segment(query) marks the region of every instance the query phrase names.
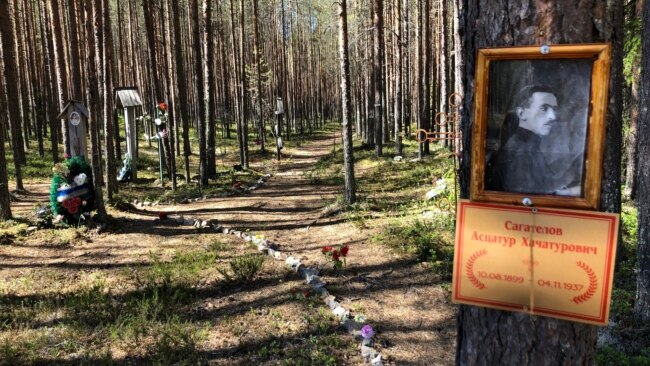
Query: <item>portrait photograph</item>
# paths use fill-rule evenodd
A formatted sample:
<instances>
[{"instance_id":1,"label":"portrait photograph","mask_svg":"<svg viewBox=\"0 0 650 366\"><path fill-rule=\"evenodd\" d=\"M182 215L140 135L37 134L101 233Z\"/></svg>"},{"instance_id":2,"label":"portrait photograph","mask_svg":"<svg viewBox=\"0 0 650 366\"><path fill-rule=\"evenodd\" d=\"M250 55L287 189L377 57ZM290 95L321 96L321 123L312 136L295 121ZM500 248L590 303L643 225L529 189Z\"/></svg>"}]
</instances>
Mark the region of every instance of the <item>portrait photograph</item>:
<instances>
[{"instance_id":1,"label":"portrait photograph","mask_svg":"<svg viewBox=\"0 0 650 366\"><path fill-rule=\"evenodd\" d=\"M602 142L597 141L604 136L604 113L607 93L602 75L605 69L593 55L603 51L591 50L583 53L557 54L559 46L554 46L547 55L540 52L539 47L529 47L520 56L510 48L505 54L495 53L494 58L484 57L481 72L477 71L477 92L475 118L473 162L473 196L482 200L513 203L522 197L534 197L533 201L560 206L593 206L595 181L600 175L600 168L586 163L602 155Z\"/></svg>"}]
</instances>

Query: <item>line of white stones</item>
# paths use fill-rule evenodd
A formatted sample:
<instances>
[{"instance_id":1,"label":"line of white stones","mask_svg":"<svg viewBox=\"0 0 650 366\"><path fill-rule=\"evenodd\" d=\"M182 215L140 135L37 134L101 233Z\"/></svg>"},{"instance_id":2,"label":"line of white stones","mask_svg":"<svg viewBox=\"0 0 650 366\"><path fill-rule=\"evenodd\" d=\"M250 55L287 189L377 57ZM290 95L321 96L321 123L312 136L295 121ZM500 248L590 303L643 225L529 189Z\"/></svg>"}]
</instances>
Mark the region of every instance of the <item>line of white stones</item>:
<instances>
[{"instance_id":1,"label":"line of white stones","mask_svg":"<svg viewBox=\"0 0 650 366\"><path fill-rule=\"evenodd\" d=\"M361 329L364 324L363 322L357 322L354 318L350 318L350 312L346 309L336 300L335 296L329 293L320 277L317 269L307 267L298 259L288 255L276 249L278 246L272 242L266 239L257 237L249 233L230 228L226 228L216 223L210 221L185 218L182 215L175 219L178 224L198 228L211 228L214 232L228 234L236 236L256 246L258 251L276 260L284 261L288 267L301 276L301 277L313 291L319 295L322 300L328 307L332 313L341 323L348 333L361 342L361 351L364 361L374 366L384 366L381 355L372 345L373 343L372 338L364 338L361 334Z\"/></svg>"}]
</instances>

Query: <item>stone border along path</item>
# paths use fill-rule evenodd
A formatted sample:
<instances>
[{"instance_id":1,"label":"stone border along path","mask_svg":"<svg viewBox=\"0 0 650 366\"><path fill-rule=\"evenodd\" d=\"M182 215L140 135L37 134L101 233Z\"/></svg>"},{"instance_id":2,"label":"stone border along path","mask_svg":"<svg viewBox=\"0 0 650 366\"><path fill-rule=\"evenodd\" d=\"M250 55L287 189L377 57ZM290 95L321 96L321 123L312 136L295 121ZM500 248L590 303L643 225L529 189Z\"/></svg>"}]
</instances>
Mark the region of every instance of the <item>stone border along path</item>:
<instances>
[{"instance_id":1,"label":"stone border along path","mask_svg":"<svg viewBox=\"0 0 650 366\"><path fill-rule=\"evenodd\" d=\"M277 250L278 246L274 243L266 239L260 238L238 230L224 227L211 221L186 218L181 214L176 218L169 217L180 225L191 226L202 229L210 228L218 233L231 234L257 246L258 251L277 260L285 261L288 266L302 277L305 281L321 298L331 311L341 322L349 334L353 335L356 339L361 341L361 351L364 361L374 366L384 366L381 355L372 345L372 338L367 339L362 337L360 329L365 323L358 322L354 319L350 319L350 312L344 308L336 300L335 296L330 294L321 280L317 269L304 266L300 260L281 252Z\"/></svg>"}]
</instances>

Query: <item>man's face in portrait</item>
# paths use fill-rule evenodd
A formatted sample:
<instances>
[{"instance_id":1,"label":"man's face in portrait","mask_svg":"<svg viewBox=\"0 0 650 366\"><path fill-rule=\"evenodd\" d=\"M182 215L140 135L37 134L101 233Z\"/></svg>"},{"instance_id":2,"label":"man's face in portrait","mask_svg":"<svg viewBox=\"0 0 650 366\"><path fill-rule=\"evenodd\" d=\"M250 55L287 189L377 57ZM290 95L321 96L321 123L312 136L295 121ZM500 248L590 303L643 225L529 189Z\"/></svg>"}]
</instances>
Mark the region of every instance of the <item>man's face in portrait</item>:
<instances>
[{"instance_id":1,"label":"man's face in portrait","mask_svg":"<svg viewBox=\"0 0 650 366\"><path fill-rule=\"evenodd\" d=\"M556 119L557 102L556 98L553 94L546 92L536 92L528 99L528 106L521 106L516 108L516 113L519 119L519 127L527 129L540 136L545 136L549 134L553 123Z\"/></svg>"}]
</instances>

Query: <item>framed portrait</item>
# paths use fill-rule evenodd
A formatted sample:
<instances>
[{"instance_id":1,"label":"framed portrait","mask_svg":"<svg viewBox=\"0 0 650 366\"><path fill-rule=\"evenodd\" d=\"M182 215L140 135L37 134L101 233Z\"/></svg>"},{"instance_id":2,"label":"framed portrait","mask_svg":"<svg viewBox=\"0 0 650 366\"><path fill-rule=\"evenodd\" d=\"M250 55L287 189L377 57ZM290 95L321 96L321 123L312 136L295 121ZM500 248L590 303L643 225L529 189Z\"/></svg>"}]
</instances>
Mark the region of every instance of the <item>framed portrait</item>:
<instances>
[{"instance_id":1,"label":"framed portrait","mask_svg":"<svg viewBox=\"0 0 650 366\"><path fill-rule=\"evenodd\" d=\"M470 195L471 200L547 207L560 207L596 210L599 206L611 51L609 44L582 44L482 49L478 51L476 70L476 92L474 114Z\"/></svg>"}]
</instances>

